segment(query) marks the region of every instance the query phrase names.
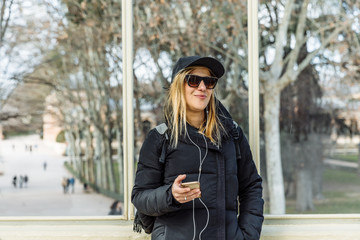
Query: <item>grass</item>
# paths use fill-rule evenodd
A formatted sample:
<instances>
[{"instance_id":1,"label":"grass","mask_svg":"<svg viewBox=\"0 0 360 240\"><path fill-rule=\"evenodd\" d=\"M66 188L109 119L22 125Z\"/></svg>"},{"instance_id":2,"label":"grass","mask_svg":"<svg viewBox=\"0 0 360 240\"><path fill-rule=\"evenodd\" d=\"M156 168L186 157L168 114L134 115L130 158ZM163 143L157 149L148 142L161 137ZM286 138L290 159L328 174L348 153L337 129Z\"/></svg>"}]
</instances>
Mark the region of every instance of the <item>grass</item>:
<instances>
[{"instance_id":1,"label":"grass","mask_svg":"<svg viewBox=\"0 0 360 240\"><path fill-rule=\"evenodd\" d=\"M323 200L314 202L315 209L311 211L301 212L296 211L295 207L295 203L288 202L287 205L287 214L339 214L356 213L360 213L360 204L359 199L360 195L357 197L352 197L354 198L343 196L345 197L333 199L334 198L326 198Z\"/></svg>"},{"instance_id":2,"label":"grass","mask_svg":"<svg viewBox=\"0 0 360 240\"><path fill-rule=\"evenodd\" d=\"M5 139L8 139L13 137L24 136L35 134L37 133L33 130L28 130L30 131L20 131L22 132L14 131L7 131L3 133L5 137Z\"/></svg>"},{"instance_id":3,"label":"grass","mask_svg":"<svg viewBox=\"0 0 360 240\"><path fill-rule=\"evenodd\" d=\"M335 214L360 213L360 176L355 172L348 171L336 169L325 168L323 176L323 199L319 200L314 200L315 210L303 212L296 211L296 200L293 198L286 198L286 214ZM267 201L265 204L265 213L269 215L269 204Z\"/></svg>"},{"instance_id":4,"label":"grass","mask_svg":"<svg viewBox=\"0 0 360 240\"><path fill-rule=\"evenodd\" d=\"M351 185L355 185L360 186L360 181L360 177L356 172L348 171L337 169L325 169L323 177L324 183L325 184L332 184L336 183L337 184L341 184L345 185L344 187ZM360 189L360 187L359 186L359 191Z\"/></svg>"},{"instance_id":5,"label":"grass","mask_svg":"<svg viewBox=\"0 0 360 240\"><path fill-rule=\"evenodd\" d=\"M337 154L339 155L335 155L330 158L346 161L351 162L359 162L359 156L356 154L351 154L343 155Z\"/></svg>"}]
</instances>

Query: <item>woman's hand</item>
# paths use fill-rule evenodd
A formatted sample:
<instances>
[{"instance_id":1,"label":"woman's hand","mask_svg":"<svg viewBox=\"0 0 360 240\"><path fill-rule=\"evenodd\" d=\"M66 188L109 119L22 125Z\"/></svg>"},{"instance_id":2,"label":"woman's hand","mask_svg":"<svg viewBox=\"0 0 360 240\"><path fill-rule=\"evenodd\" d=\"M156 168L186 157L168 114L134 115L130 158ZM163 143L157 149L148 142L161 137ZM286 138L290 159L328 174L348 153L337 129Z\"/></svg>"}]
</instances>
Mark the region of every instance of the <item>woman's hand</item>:
<instances>
[{"instance_id":1,"label":"woman's hand","mask_svg":"<svg viewBox=\"0 0 360 240\"><path fill-rule=\"evenodd\" d=\"M172 194L176 201L177 201L180 203L185 203L190 201L201 196L201 193L199 188L193 189L192 190L189 188L183 188L181 187L181 183L186 177L186 175L184 173L183 175L179 175L175 180L172 186Z\"/></svg>"}]
</instances>

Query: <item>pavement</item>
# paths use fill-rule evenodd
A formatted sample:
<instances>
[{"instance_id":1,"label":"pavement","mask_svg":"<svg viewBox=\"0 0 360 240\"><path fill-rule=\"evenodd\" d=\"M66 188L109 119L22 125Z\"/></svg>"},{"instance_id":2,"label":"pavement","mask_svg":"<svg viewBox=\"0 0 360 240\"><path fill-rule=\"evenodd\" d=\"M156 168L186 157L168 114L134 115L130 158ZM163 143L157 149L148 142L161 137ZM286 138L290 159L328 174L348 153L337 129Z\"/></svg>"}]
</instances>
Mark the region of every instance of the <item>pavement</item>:
<instances>
[{"instance_id":1,"label":"pavement","mask_svg":"<svg viewBox=\"0 0 360 240\"><path fill-rule=\"evenodd\" d=\"M71 177L71 174L64 168L63 163L69 158L62 156L64 149L64 144L42 141L37 135L16 137L6 140L0 140L0 162L4 171L0 178L0 216L106 216L110 210L110 205L115 200L92 191L84 193L82 185L76 178L75 182L74 193L70 193L64 194L61 184L63 177ZM12 185L12 179L16 175L18 180L21 176L27 175L29 179L28 183L21 188L18 184L16 188ZM32 151L25 147L27 145L32 145ZM48 167L44 168L44 162Z\"/></svg>"},{"instance_id":2,"label":"pavement","mask_svg":"<svg viewBox=\"0 0 360 240\"><path fill-rule=\"evenodd\" d=\"M325 164L335 167L339 167L347 169L352 169L356 170L357 169L359 164L355 162L349 162L341 160L325 158L324 161Z\"/></svg>"}]
</instances>

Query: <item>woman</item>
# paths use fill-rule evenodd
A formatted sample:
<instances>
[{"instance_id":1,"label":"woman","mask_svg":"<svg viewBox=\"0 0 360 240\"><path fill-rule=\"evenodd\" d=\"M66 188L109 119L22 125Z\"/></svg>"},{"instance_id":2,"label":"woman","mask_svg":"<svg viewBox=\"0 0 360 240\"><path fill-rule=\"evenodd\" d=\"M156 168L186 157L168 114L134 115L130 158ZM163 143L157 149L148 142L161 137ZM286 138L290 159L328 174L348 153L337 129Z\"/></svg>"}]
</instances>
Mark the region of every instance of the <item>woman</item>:
<instances>
[{"instance_id":1,"label":"woman","mask_svg":"<svg viewBox=\"0 0 360 240\"><path fill-rule=\"evenodd\" d=\"M165 134L157 129L152 129L145 140L141 149L135 183L132 194L132 201L138 212L151 216L155 219L152 229L152 239L169 239L174 240L201 239L205 240L214 239L259 239L263 218L262 181L253 162L251 152L247 141L241 129L235 125L230 115L219 101L214 97L214 89L219 78L223 76L225 70L221 63L215 59L208 57L190 56L179 59L173 68L172 79L164 109L166 124L168 128ZM200 181L200 188L181 187L182 182ZM159 161L166 145L166 152L164 162ZM240 202L240 216L238 207Z\"/></svg>"}]
</instances>

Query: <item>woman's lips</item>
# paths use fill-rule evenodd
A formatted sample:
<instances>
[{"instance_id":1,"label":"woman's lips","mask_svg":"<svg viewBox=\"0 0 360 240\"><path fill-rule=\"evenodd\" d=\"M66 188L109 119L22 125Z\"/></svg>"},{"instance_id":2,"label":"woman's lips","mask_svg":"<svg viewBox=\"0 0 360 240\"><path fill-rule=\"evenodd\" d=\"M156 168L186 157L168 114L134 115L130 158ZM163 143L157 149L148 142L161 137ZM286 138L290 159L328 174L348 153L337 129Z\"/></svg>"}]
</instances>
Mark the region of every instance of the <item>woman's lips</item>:
<instances>
[{"instance_id":1,"label":"woman's lips","mask_svg":"<svg viewBox=\"0 0 360 240\"><path fill-rule=\"evenodd\" d=\"M197 97L201 99L206 99L206 95L194 95Z\"/></svg>"}]
</instances>

